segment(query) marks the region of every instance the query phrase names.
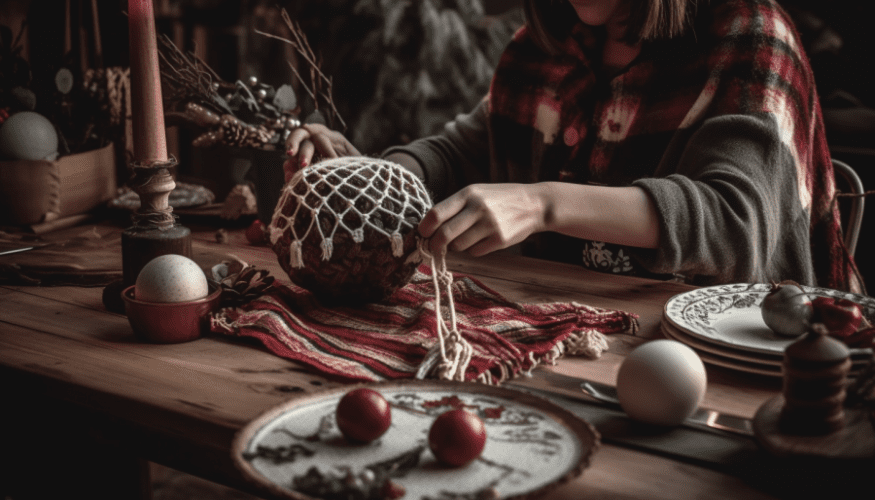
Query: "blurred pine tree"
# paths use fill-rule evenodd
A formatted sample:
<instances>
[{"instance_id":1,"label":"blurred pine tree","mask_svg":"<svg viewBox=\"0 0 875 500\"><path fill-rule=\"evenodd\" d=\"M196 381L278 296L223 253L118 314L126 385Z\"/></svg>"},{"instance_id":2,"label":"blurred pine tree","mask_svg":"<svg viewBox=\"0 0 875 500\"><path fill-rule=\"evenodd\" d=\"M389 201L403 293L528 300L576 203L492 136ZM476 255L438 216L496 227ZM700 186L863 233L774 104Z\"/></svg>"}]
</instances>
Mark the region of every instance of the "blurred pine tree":
<instances>
[{"instance_id":1,"label":"blurred pine tree","mask_svg":"<svg viewBox=\"0 0 875 500\"><path fill-rule=\"evenodd\" d=\"M521 10L513 9L499 15L485 15L482 0L328 0L319 2L299 2L300 7L286 6L293 18L299 22L317 53L324 58L323 71L334 78L334 98L341 114L348 125L347 136L364 154L376 154L387 147L439 132L445 123L460 113L470 111L487 93L495 65L512 35L523 23Z\"/></svg>"}]
</instances>

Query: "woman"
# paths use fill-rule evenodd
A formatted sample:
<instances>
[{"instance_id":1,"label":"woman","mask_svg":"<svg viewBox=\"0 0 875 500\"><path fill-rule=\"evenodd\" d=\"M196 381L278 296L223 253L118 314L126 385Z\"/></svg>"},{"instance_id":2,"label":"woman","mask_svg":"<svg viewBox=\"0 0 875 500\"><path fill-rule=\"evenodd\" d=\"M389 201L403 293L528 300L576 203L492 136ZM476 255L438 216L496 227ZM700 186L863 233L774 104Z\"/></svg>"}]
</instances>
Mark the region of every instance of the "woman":
<instances>
[{"instance_id":1,"label":"woman","mask_svg":"<svg viewBox=\"0 0 875 500\"><path fill-rule=\"evenodd\" d=\"M851 290L853 262L843 256L836 209L831 204L835 186L811 69L790 19L773 0L525 0L526 25L515 35L498 64L489 94L475 110L446 125L444 133L385 151L384 156L420 174L439 201L418 228L435 252L447 249L481 255L522 242L523 250L536 256L578 263L608 272L658 276L680 276L693 284L794 280L803 284ZM318 126L305 126L290 136L288 170L310 163L314 152L327 157L360 153L339 134Z\"/></svg>"}]
</instances>

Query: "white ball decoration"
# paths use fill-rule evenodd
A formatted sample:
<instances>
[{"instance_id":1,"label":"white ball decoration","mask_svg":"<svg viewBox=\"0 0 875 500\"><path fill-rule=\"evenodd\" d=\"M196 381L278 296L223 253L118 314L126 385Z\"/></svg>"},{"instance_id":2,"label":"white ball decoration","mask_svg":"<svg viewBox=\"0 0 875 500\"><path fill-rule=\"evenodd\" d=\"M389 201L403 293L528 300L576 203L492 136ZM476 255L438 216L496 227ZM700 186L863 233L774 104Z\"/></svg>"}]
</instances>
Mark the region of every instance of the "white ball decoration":
<instances>
[{"instance_id":1,"label":"white ball decoration","mask_svg":"<svg viewBox=\"0 0 875 500\"><path fill-rule=\"evenodd\" d=\"M631 418L644 422L662 426L675 426L680 424L690 416L700 405L706 392L707 380L705 368L698 354L685 344L672 340L661 339L648 342L634 349L624 360L619 369L616 385L621 406Z\"/></svg>"},{"instance_id":2,"label":"white ball decoration","mask_svg":"<svg viewBox=\"0 0 875 500\"><path fill-rule=\"evenodd\" d=\"M46 117L31 111L23 111L11 115L0 127L0 157L12 160L45 160L54 161L58 155L58 135L52 123Z\"/></svg>"},{"instance_id":3,"label":"white ball decoration","mask_svg":"<svg viewBox=\"0 0 875 500\"><path fill-rule=\"evenodd\" d=\"M208 284L205 273L194 261L184 256L175 254L168 254L154 258L145 265L138 275L135 285L135 299L147 302L158 302L163 303L186 302L201 299L208 295Z\"/></svg>"}]
</instances>

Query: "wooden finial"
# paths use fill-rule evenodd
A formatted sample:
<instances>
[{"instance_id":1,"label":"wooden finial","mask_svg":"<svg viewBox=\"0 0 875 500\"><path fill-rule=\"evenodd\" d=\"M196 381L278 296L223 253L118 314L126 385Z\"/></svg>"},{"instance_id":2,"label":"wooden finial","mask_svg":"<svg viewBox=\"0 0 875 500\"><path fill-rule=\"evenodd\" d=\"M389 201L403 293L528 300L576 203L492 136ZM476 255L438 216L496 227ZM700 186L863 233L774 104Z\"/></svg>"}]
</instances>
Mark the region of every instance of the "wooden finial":
<instances>
[{"instance_id":1,"label":"wooden finial","mask_svg":"<svg viewBox=\"0 0 875 500\"><path fill-rule=\"evenodd\" d=\"M849 349L840 341L831 337L823 324L814 322L808 334L786 348L783 362L784 376L783 394L785 401L779 419L779 425L782 432L799 435L824 435L838 431L843 427L845 419L843 404L846 396L847 376L851 366Z\"/></svg>"}]
</instances>

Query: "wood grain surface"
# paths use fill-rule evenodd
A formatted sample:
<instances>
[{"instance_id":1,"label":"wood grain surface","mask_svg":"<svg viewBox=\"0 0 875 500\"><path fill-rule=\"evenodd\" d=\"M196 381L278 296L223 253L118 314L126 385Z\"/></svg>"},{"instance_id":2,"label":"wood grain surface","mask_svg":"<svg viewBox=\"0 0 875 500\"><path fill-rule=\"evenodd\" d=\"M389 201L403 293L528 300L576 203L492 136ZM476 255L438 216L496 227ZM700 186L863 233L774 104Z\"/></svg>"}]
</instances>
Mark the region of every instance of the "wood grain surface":
<instances>
[{"instance_id":1,"label":"wood grain surface","mask_svg":"<svg viewBox=\"0 0 875 500\"><path fill-rule=\"evenodd\" d=\"M125 316L107 312L101 302L101 287L68 287L0 286L0 373L4 401L27 419L30 414L64 415L73 432L91 436L113 449L197 475L206 479L268 497L269 493L244 481L232 463L230 451L233 438L249 421L271 408L299 396L341 385L293 362L272 355L255 343L210 336L185 344L157 345L136 342ZM681 284L599 274L575 266L550 263L503 253L479 259L453 254L448 263L454 272L473 275L506 297L521 302L575 301L594 306L621 309L639 315L641 329L638 335L614 335L609 338L610 348L599 360L563 359L556 366L539 369L526 383L556 391L576 392L574 387L560 387L548 380L550 372L613 383L624 356L641 342L661 336L659 325L665 300L691 288ZM642 451L604 444L583 476L551 493L548 498L770 498L768 494L733 476ZM709 387L703 406L749 417L781 388L775 381L708 366ZM213 229L193 229L193 259L206 269L232 254L256 266L269 269L278 279L287 280L270 248L249 246L241 230L230 230L227 244L217 243ZM88 260L77 254L76 261Z\"/></svg>"}]
</instances>

